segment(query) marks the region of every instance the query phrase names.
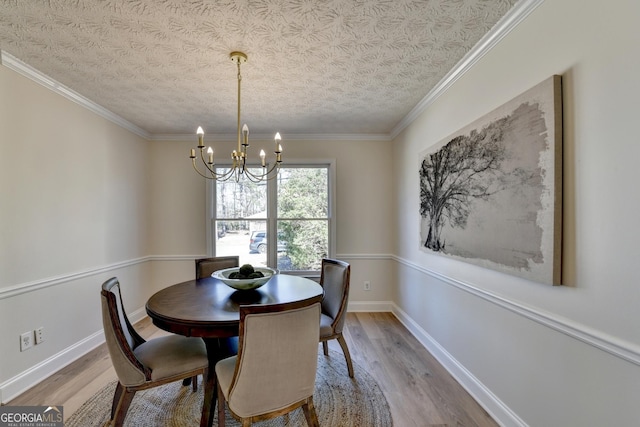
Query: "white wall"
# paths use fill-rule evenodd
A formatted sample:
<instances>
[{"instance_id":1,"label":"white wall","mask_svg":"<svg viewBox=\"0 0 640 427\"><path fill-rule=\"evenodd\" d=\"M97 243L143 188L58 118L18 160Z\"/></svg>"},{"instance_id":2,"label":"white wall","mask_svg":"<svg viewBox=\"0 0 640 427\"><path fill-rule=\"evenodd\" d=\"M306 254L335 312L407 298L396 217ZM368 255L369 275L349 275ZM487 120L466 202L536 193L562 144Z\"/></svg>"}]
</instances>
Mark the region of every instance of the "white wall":
<instances>
[{"instance_id":1,"label":"white wall","mask_svg":"<svg viewBox=\"0 0 640 427\"><path fill-rule=\"evenodd\" d=\"M391 226L394 215L393 205L388 201L392 186L388 161L391 156L391 144L387 141L337 141L326 140L310 141L288 140L282 142L284 161L302 161L310 159L335 159L336 169L336 189L337 225L336 248L337 256L352 264L352 290L350 296L350 302L390 301L392 290L392 253L394 237ZM206 254L206 236L203 230L207 219L205 202L206 188L204 180L193 171L188 155L189 149L197 144L195 140L180 142L158 141L153 143L151 168L152 194L151 214L149 218L152 231L151 242L151 252L154 256L171 257L165 262L174 264L175 269L181 272L178 276L188 280L193 274L192 257ZM215 143L216 152L229 152L235 148L233 143ZM257 154L265 141L252 141L250 149ZM157 276L155 281L165 284L176 283L173 275L167 280ZM371 281L372 290L365 292L362 285L365 280Z\"/></svg>"},{"instance_id":2,"label":"white wall","mask_svg":"<svg viewBox=\"0 0 640 427\"><path fill-rule=\"evenodd\" d=\"M397 225L399 261L395 300L399 316L421 337L505 425L570 426L640 425L640 412L636 406L640 398L640 290L636 265L640 238L637 160L640 156L636 126L640 91L638 46L640 35L636 20L640 17L640 3L631 1L587 2L576 0L546 0L394 140L395 168L398 172L395 193L399 207ZM564 287L550 287L420 251L419 243L419 153L555 73L563 76L564 86Z\"/></svg>"},{"instance_id":3,"label":"white wall","mask_svg":"<svg viewBox=\"0 0 640 427\"><path fill-rule=\"evenodd\" d=\"M133 310L142 307L147 296L144 289L150 276L147 266L138 260L148 255L149 179L146 155L148 142L4 66L0 66L0 398L3 402L12 394L40 379L45 361L57 355L50 367L67 362L72 347L83 349L95 345L95 334L102 329L99 300L99 285L113 274L121 277L128 307ZM19 335L41 326L45 326L45 342L24 352L19 352Z\"/></svg>"}]
</instances>

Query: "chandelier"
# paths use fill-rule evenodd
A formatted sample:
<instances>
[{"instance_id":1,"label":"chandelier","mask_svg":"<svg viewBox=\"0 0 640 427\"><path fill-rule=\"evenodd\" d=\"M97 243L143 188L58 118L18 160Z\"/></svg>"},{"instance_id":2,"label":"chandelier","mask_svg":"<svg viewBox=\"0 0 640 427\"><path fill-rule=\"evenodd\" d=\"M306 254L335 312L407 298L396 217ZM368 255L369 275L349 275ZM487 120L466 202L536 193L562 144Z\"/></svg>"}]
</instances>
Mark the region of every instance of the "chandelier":
<instances>
[{"instance_id":1,"label":"chandelier","mask_svg":"<svg viewBox=\"0 0 640 427\"><path fill-rule=\"evenodd\" d=\"M205 155L204 132L201 126L197 128L198 148L200 152L200 159L206 170L202 173L196 163L196 150L192 148L190 152L193 167L197 173L206 178L221 181L227 181L233 179L237 182L244 176L255 183L267 179L271 179L276 176L280 167L282 150L280 133L276 133L274 138L275 144L275 162L268 169L264 150L260 151L261 172L255 173L256 167L248 163L247 147L249 146L249 130L246 124L241 127L241 64L247 62L247 55L241 52L232 52L229 57L237 66L237 90L238 94L237 113L237 149L232 151L231 156L232 162L230 168L225 168L220 172L216 172L214 157L214 151L212 147L208 147Z\"/></svg>"}]
</instances>

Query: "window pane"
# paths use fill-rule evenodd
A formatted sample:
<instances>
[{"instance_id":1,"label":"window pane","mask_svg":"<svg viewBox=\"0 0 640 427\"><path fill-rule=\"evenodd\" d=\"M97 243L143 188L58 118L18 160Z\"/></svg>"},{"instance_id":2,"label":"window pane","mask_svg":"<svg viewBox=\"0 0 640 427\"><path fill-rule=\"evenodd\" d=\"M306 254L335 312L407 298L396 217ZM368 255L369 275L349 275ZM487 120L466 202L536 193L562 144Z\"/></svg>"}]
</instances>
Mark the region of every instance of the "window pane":
<instances>
[{"instance_id":1,"label":"window pane","mask_svg":"<svg viewBox=\"0 0 640 427\"><path fill-rule=\"evenodd\" d=\"M240 258L240 265L247 264L266 267L267 265L265 221L256 220L248 221L219 221L215 221L218 232L216 238L216 256L227 256L238 255Z\"/></svg>"},{"instance_id":2,"label":"window pane","mask_svg":"<svg viewBox=\"0 0 640 427\"><path fill-rule=\"evenodd\" d=\"M232 219L245 218L266 218L267 194L267 190L266 183L254 183L245 179L243 179L238 182L232 180L225 182L216 181L216 208L217 218L228 218ZM262 173L261 168L253 168L250 172L257 173ZM217 168L216 173L223 173L229 169L221 168Z\"/></svg>"},{"instance_id":3,"label":"window pane","mask_svg":"<svg viewBox=\"0 0 640 427\"><path fill-rule=\"evenodd\" d=\"M328 196L328 167L299 167L297 168L281 168L278 189L277 210L278 216L277 227L280 246L286 247L286 252L279 253L278 260L278 269L283 270L299 270L303 271L320 270L322 258L328 255L328 213L329 209Z\"/></svg>"},{"instance_id":4,"label":"window pane","mask_svg":"<svg viewBox=\"0 0 640 427\"><path fill-rule=\"evenodd\" d=\"M244 178L237 182L233 180L225 182L216 181L216 215L215 228L217 232L215 250L216 256L236 255L240 256L240 265L249 263L255 266L266 266L267 262L266 252L262 248L257 241L253 243L252 238L256 237L258 232L266 230L267 206L267 190L266 183L254 183ZM257 174L262 172L261 168L254 168L250 171ZM217 168L217 173L225 173L229 169Z\"/></svg>"},{"instance_id":5,"label":"window pane","mask_svg":"<svg viewBox=\"0 0 640 427\"><path fill-rule=\"evenodd\" d=\"M318 271L321 267L321 259L328 256L328 220L278 220L278 241L279 249L284 247L284 251L279 251L278 256L278 269L283 270L289 270Z\"/></svg>"},{"instance_id":6,"label":"window pane","mask_svg":"<svg viewBox=\"0 0 640 427\"><path fill-rule=\"evenodd\" d=\"M278 182L278 208L277 212L278 218L328 218L328 170L325 166L321 168L281 168Z\"/></svg>"}]
</instances>

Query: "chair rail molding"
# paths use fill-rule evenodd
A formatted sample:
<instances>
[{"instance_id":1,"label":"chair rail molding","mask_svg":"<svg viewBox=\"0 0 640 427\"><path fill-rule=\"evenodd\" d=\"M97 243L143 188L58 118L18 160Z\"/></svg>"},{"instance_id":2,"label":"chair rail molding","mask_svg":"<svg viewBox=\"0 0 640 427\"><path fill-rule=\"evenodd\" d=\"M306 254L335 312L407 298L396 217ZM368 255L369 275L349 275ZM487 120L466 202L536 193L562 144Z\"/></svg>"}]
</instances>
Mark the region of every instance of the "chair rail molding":
<instances>
[{"instance_id":1,"label":"chair rail molding","mask_svg":"<svg viewBox=\"0 0 640 427\"><path fill-rule=\"evenodd\" d=\"M447 284L458 288L515 313L595 347L622 359L640 366L640 346L617 338L603 332L539 309L516 302L468 283L447 276L391 254L337 254L337 258L348 260L392 260L438 279ZM95 268L7 287L0 289L0 300L62 284L75 280L96 275L113 270L151 261L191 261L203 255L153 255L119 262ZM394 302L386 301L358 301L357 304L350 303L349 307L350 311L393 311Z\"/></svg>"},{"instance_id":2,"label":"chair rail molding","mask_svg":"<svg viewBox=\"0 0 640 427\"><path fill-rule=\"evenodd\" d=\"M152 257L143 257L134 259L122 261L108 265L80 271L58 276L46 278L34 281L3 288L0 288L0 300L17 296L24 293L31 292L81 279L117 269L134 265L153 260Z\"/></svg>"},{"instance_id":3,"label":"chair rail molding","mask_svg":"<svg viewBox=\"0 0 640 427\"><path fill-rule=\"evenodd\" d=\"M411 268L438 279L447 284L462 290L547 327L575 339L599 349L633 364L640 366L640 346L571 320L545 311L538 308L513 301L492 292L485 290L466 282L449 277L435 271L420 266L410 261L397 257L393 257L397 262Z\"/></svg>"},{"instance_id":4,"label":"chair rail molding","mask_svg":"<svg viewBox=\"0 0 640 427\"><path fill-rule=\"evenodd\" d=\"M17 296L25 293L34 291L80 279L93 276L110 271L151 261L191 261L208 256L204 254L197 254L195 255L153 255L122 261L107 265L47 278L6 287L0 289L0 300ZM393 260L394 256L390 254L339 254L336 258L343 259L372 260Z\"/></svg>"}]
</instances>

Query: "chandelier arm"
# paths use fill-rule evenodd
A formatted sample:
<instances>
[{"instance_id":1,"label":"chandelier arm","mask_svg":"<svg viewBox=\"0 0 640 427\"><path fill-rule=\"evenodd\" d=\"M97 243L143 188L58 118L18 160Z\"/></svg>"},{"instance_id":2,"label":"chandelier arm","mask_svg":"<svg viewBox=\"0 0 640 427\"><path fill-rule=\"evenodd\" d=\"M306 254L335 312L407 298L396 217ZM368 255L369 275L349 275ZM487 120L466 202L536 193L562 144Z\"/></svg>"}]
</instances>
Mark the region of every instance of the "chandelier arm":
<instances>
[{"instance_id":1,"label":"chandelier arm","mask_svg":"<svg viewBox=\"0 0 640 427\"><path fill-rule=\"evenodd\" d=\"M210 164L206 162L204 156L204 147L202 148L200 148L200 158L203 164L207 170L215 176L216 175L217 175L212 167L214 167L216 163L212 163L210 167L209 165Z\"/></svg>"},{"instance_id":2,"label":"chandelier arm","mask_svg":"<svg viewBox=\"0 0 640 427\"><path fill-rule=\"evenodd\" d=\"M265 178L261 176L256 176L246 171L244 172L247 172L245 176L246 176L248 180L254 183L258 183L262 181Z\"/></svg>"},{"instance_id":3,"label":"chandelier arm","mask_svg":"<svg viewBox=\"0 0 640 427\"><path fill-rule=\"evenodd\" d=\"M278 170L276 169L279 169L279 163L276 162L262 175L268 178L273 175L277 175ZM274 170L276 171L275 174L273 174Z\"/></svg>"},{"instance_id":4,"label":"chandelier arm","mask_svg":"<svg viewBox=\"0 0 640 427\"><path fill-rule=\"evenodd\" d=\"M224 181L228 179L232 176L236 169L232 167L226 172L221 174L216 174L216 175L218 178L218 180Z\"/></svg>"},{"instance_id":5,"label":"chandelier arm","mask_svg":"<svg viewBox=\"0 0 640 427\"><path fill-rule=\"evenodd\" d=\"M264 179L272 179L272 172L278 168L279 170L279 162L277 162L272 165L270 169L265 172L261 174L256 174L252 173L249 169L245 169L245 172L248 177L253 181L251 182L259 182ZM273 175L277 175L277 172Z\"/></svg>"},{"instance_id":6,"label":"chandelier arm","mask_svg":"<svg viewBox=\"0 0 640 427\"><path fill-rule=\"evenodd\" d=\"M211 176L204 174L197 168L196 163L196 159L194 158L192 158L192 164L195 171L201 176L207 179L212 179L214 180L218 178L214 175L215 176Z\"/></svg>"},{"instance_id":7,"label":"chandelier arm","mask_svg":"<svg viewBox=\"0 0 640 427\"><path fill-rule=\"evenodd\" d=\"M265 179L270 180L271 180L277 177L278 175L279 170L280 166L280 161L276 162L266 174L267 178ZM275 173L271 173L274 171L275 169Z\"/></svg>"},{"instance_id":8,"label":"chandelier arm","mask_svg":"<svg viewBox=\"0 0 640 427\"><path fill-rule=\"evenodd\" d=\"M261 181L263 180L270 181L278 177L278 170L275 171L275 173L271 173L277 168L274 166L269 171L262 175Z\"/></svg>"},{"instance_id":9,"label":"chandelier arm","mask_svg":"<svg viewBox=\"0 0 640 427\"><path fill-rule=\"evenodd\" d=\"M204 160L204 146L200 150L200 158L203 164L208 171L212 175L211 179L216 179L223 180L229 177L233 172L236 164L235 159L233 165L227 173L222 174L215 171L215 163L209 163ZM193 160L194 168L195 166L195 157ZM201 176L206 176L201 173L199 172Z\"/></svg>"}]
</instances>

